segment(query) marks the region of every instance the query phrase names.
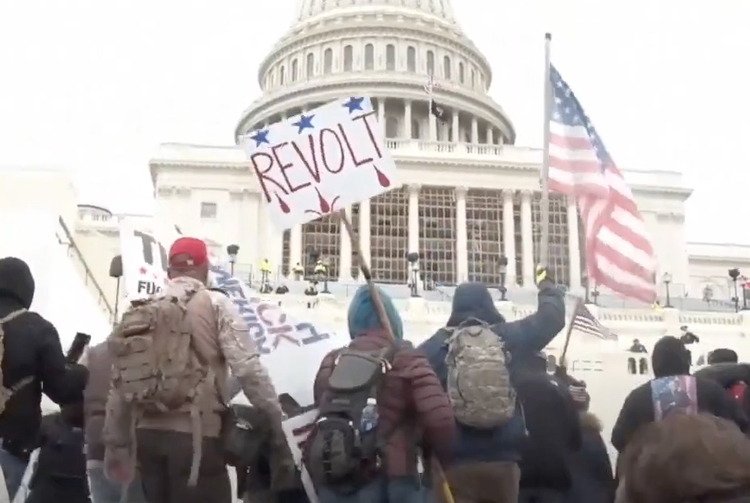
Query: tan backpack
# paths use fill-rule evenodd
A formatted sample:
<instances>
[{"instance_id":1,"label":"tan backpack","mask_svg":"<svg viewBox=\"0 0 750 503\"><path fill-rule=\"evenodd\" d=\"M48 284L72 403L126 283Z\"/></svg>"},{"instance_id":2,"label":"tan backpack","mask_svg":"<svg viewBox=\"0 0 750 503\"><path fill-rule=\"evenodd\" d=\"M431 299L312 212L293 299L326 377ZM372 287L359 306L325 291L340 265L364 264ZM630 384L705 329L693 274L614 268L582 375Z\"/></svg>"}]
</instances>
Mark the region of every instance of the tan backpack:
<instances>
[{"instance_id":1,"label":"tan backpack","mask_svg":"<svg viewBox=\"0 0 750 503\"><path fill-rule=\"evenodd\" d=\"M7 404L11 397L22 388L34 381L34 376L29 376L19 381L13 386L8 388L4 385L4 381L1 369L0 372L0 415L4 412ZM2 363L4 356L4 338L5 334L3 328L4 324L9 322L26 312L26 309L20 309L10 313L0 320L0 364Z\"/></svg>"},{"instance_id":2,"label":"tan backpack","mask_svg":"<svg viewBox=\"0 0 750 503\"><path fill-rule=\"evenodd\" d=\"M209 366L204 364L194 345L192 327L187 316L187 305L199 290L191 290L181 297L169 296L148 299L134 303L130 309L122 315L122 319L109 338L108 345L113 361L113 387L135 410L132 427L133 435L138 420L145 414L156 414L180 410L189 411L192 420L193 438L193 461L188 485L194 486L197 482L201 456L202 435L201 428L200 394L208 390L213 391L214 376Z\"/></svg>"}]
</instances>

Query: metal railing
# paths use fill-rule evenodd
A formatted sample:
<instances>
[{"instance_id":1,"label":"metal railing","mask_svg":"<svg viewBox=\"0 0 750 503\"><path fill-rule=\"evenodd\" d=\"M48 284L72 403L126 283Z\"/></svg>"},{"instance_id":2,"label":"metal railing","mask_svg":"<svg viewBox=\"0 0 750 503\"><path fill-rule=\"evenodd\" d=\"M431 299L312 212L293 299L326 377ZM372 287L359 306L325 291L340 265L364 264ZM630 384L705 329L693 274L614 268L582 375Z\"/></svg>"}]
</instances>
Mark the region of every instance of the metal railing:
<instances>
[{"instance_id":1,"label":"metal railing","mask_svg":"<svg viewBox=\"0 0 750 503\"><path fill-rule=\"evenodd\" d=\"M84 269L84 284L88 287L89 285L93 286L95 292L98 296L97 300L98 304L106 310L106 314L111 318L114 311L105 294L86 262L69 229L62 218L58 217L58 222L64 234L64 238L57 234L58 242L67 246L68 256L77 260Z\"/></svg>"}]
</instances>

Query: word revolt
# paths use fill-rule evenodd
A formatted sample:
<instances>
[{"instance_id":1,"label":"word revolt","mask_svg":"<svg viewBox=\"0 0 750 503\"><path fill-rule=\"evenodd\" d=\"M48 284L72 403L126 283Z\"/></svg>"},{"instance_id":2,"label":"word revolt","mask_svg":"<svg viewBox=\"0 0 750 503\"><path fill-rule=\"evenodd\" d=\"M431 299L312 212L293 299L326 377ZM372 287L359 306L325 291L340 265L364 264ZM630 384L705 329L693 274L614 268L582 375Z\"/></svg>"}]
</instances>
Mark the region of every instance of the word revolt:
<instances>
[{"instance_id":1,"label":"word revolt","mask_svg":"<svg viewBox=\"0 0 750 503\"><path fill-rule=\"evenodd\" d=\"M250 160L259 180L266 202L278 204L283 213L290 213L291 209L283 196L289 196L313 186L318 196L319 208L307 208L305 211L321 215L336 211L335 205L340 196L329 199L323 196L317 186L327 177L336 176L351 169L356 169L366 166L374 170L380 187L389 187L392 181L374 164L383 157L383 153L372 128L378 124L371 119L375 112L367 112L334 125L316 129L311 125L305 126L315 130L296 139L275 144L261 151L255 151L250 156Z\"/></svg>"},{"instance_id":2,"label":"word revolt","mask_svg":"<svg viewBox=\"0 0 750 503\"><path fill-rule=\"evenodd\" d=\"M296 346L306 346L330 338L329 334L320 332L311 323L304 323L292 324L285 313L276 305L263 302L260 298L253 296L249 289L239 280L231 276L225 269L213 265L210 270L214 275L216 286L227 294L238 308L243 319L246 323L258 350L262 354L270 354L283 340Z\"/></svg>"}]
</instances>

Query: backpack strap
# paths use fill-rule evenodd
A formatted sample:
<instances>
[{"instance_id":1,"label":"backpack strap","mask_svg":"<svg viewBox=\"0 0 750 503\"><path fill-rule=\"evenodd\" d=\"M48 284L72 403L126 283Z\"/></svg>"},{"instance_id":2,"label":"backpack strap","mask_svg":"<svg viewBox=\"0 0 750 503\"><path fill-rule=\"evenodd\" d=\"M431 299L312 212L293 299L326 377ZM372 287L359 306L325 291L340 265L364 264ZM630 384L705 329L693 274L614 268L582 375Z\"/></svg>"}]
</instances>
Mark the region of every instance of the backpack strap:
<instances>
[{"instance_id":1,"label":"backpack strap","mask_svg":"<svg viewBox=\"0 0 750 503\"><path fill-rule=\"evenodd\" d=\"M6 388L9 393L6 400L9 400L16 393L26 386L34 382L36 377L32 376L28 376L18 381L12 386ZM0 320L0 337L4 337L4 334L1 329L3 325L15 319L21 315L27 312L27 309L21 308L10 313L1 319Z\"/></svg>"}]
</instances>

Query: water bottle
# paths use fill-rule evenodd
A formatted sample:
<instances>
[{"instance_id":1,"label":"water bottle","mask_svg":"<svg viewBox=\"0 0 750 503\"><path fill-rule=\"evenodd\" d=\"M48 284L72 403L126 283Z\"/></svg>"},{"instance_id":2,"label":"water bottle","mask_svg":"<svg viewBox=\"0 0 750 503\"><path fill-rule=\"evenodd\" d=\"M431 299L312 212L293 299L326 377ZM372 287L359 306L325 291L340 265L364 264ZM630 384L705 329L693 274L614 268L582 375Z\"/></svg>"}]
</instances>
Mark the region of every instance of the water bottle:
<instances>
[{"instance_id":1,"label":"water bottle","mask_svg":"<svg viewBox=\"0 0 750 503\"><path fill-rule=\"evenodd\" d=\"M371 431L377 427L378 421L378 417L377 402L375 398L368 398L362 413L360 429L361 433L366 433Z\"/></svg>"}]
</instances>

